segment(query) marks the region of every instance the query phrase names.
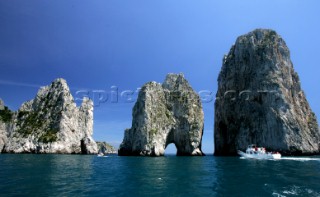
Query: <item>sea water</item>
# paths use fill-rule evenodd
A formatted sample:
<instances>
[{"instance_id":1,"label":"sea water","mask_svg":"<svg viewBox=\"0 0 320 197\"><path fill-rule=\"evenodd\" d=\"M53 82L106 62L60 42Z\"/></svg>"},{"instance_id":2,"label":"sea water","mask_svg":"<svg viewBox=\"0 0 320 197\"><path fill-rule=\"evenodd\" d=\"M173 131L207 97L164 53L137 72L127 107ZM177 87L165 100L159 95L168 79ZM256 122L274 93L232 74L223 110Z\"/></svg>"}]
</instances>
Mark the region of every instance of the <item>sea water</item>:
<instances>
[{"instance_id":1,"label":"sea water","mask_svg":"<svg viewBox=\"0 0 320 197\"><path fill-rule=\"evenodd\" d=\"M212 156L198 157L177 157L173 155L161 157L120 157L113 155L106 157L99 157L92 155L60 155L0 154L0 196L108 196L179 196L184 197L193 196L320 196L320 157L308 157L304 158L288 157L278 160L265 160L243 159L236 157L216 157Z\"/></svg>"}]
</instances>

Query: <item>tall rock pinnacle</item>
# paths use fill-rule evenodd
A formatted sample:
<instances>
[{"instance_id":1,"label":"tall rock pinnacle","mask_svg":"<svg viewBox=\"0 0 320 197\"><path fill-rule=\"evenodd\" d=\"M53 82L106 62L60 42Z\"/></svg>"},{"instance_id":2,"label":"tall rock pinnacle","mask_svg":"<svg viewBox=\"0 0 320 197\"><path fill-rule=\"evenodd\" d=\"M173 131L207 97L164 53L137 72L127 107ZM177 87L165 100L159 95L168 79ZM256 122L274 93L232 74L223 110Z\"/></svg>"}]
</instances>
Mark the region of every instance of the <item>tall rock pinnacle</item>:
<instances>
[{"instance_id":1,"label":"tall rock pinnacle","mask_svg":"<svg viewBox=\"0 0 320 197\"><path fill-rule=\"evenodd\" d=\"M204 117L200 98L196 92L192 89L187 81L182 74L168 74L164 83L160 84L155 82L146 83L142 88L139 94L138 99L133 109L133 114L132 128L126 130L124 138L119 150L119 155L163 156L168 143L174 143L177 149L177 155L203 155L201 148L201 143L203 132L203 125Z\"/></svg>"},{"instance_id":2,"label":"tall rock pinnacle","mask_svg":"<svg viewBox=\"0 0 320 197\"><path fill-rule=\"evenodd\" d=\"M235 44L231 48L229 54L224 57L223 64L218 80L218 85L217 98L215 104L215 126L214 130L215 144L215 155L235 155L238 149L245 150L248 145L253 143L265 147L270 150L278 151L286 155L299 155L318 154L320 151L320 133L315 114L312 111L301 88L299 78L293 67L290 57L289 49L282 38L273 30L258 29L245 35L238 37Z\"/></svg>"}]
</instances>

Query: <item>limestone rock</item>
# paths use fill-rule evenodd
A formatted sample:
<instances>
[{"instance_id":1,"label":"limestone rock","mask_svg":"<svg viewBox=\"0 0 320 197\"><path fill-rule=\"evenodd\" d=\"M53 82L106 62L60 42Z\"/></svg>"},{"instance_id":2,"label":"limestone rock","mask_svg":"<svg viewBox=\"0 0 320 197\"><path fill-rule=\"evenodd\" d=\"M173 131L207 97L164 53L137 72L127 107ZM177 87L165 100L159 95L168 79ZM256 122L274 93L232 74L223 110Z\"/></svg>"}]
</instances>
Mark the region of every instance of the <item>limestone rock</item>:
<instances>
[{"instance_id":1,"label":"limestone rock","mask_svg":"<svg viewBox=\"0 0 320 197\"><path fill-rule=\"evenodd\" d=\"M150 82L144 85L139 93L137 101L133 109L133 116L132 127L126 130L123 141L118 151L119 155L163 156L168 143L174 143L177 149L177 155L203 155L201 148L201 143L203 132L204 116L199 95L192 89L187 81L182 74L168 74L164 83L160 84L155 82Z\"/></svg>"},{"instance_id":2,"label":"limestone rock","mask_svg":"<svg viewBox=\"0 0 320 197\"><path fill-rule=\"evenodd\" d=\"M12 120L13 112L10 111L7 106L5 106L3 101L0 98L0 153L2 152L8 139L7 138L7 129L8 131L12 124Z\"/></svg>"},{"instance_id":3,"label":"limestone rock","mask_svg":"<svg viewBox=\"0 0 320 197\"><path fill-rule=\"evenodd\" d=\"M78 108L75 103L65 79L57 79L50 85L42 88L38 91L37 96L33 100L23 103L19 110L13 115L14 123L11 129L7 130L8 141L4 148L4 152L15 153L73 153L94 154L98 152L96 144L92 137L93 131L93 104L91 100L85 98L81 106Z\"/></svg>"},{"instance_id":4,"label":"limestone rock","mask_svg":"<svg viewBox=\"0 0 320 197\"><path fill-rule=\"evenodd\" d=\"M4 147L7 142L7 138L6 127L5 123L4 123L0 121L0 154L4 148Z\"/></svg>"},{"instance_id":5,"label":"limestone rock","mask_svg":"<svg viewBox=\"0 0 320 197\"><path fill-rule=\"evenodd\" d=\"M0 97L0 110L4 110L4 103L2 99Z\"/></svg>"},{"instance_id":6,"label":"limestone rock","mask_svg":"<svg viewBox=\"0 0 320 197\"><path fill-rule=\"evenodd\" d=\"M224 57L223 64L218 80L218 85L217 98L215 104L215 126L214 130L215 144L215 155L235 155L238 148L239 149L245 150L248 144L255 144L266 147L269 151L278 151L285 155L299 155L318 154L320 149L320 133L315 114L311 110L304 93L301 88L298 75L294 70L290 57L289 50L284 40L273 30L258 29L245 35L239 37L231 48L229 54Z\"/></svg>"},{"instance_id":7,"label":"limestone rock","mask_svg":"<svg viewBox=\"0 0 320 197\"><path fill-rule=\"evenodd\" d=\"M102 153L106 155L107 154L116 154L117 152L115 148L111 145L106 142L96 142L98 146L99 153Z\"/></svg>"}]
</instances>

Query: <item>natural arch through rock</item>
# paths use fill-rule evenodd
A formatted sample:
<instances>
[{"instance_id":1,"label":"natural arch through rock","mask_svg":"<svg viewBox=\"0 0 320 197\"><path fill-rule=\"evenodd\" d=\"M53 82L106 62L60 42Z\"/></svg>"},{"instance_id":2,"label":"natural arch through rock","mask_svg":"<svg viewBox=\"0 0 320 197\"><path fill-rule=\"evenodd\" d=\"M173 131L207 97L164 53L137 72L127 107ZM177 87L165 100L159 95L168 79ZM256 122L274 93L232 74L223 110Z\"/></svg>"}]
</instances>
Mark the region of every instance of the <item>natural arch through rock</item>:
<instances>
[{"instance_id":1,"label":"natural arch through rock","mask_svg":"<svg viewBox=\"0 0 320 197\"><path fill-rule=\"evenodd\" d=\"M168 74L164 83L160 84L155 82L149 82L142 87L132 113L133 119L131 128L126 130L123 141L118 152L120 156L130 155L153 156L164 156L166 147L173 142L177 150L177 155L203 155L201 148L201 144L203 132L203 125L204 117L201 103L199 95L192 89L182 74Z\"/></svg>"},{"instance_id":2,"label":"natural arch through rock","mask_svg":"<svg viewBox=\"0 0 320 197\"><path fill-rule=\"evenodd\" d=\"M175 144L173 143L171 143L166 146L164 155L174 155L172 154L176 155L177 153L177 149Z\"/></svg>"}]
</instances>

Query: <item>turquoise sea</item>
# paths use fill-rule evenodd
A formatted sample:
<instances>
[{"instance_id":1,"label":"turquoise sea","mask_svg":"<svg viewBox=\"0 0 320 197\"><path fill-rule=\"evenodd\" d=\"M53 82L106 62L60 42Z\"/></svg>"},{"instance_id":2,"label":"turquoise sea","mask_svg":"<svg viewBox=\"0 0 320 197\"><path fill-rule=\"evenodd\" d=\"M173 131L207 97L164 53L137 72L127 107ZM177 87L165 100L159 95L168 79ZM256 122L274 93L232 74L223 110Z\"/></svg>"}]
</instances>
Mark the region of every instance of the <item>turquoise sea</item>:
<instances>
[{"instance_id":1,"label":"turquoise sea","mask_svg":"<svg viewBox=\"0 0 320 197\"><path fill-rule=\"evenodd\" d=\"M22 154L0 154L0 196L108 196L179 196L183 197L190 196L308 196L320 196L320 157L313 157L297 158L289 157L279 160L260 160L242 159L238 157L216 157L212 156L198 157L177 157L173 155L162 157L120 157L113 155L106 157L99 157L91 155L44 155Z\"/></svg>"}]
</instances>

